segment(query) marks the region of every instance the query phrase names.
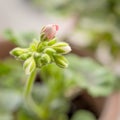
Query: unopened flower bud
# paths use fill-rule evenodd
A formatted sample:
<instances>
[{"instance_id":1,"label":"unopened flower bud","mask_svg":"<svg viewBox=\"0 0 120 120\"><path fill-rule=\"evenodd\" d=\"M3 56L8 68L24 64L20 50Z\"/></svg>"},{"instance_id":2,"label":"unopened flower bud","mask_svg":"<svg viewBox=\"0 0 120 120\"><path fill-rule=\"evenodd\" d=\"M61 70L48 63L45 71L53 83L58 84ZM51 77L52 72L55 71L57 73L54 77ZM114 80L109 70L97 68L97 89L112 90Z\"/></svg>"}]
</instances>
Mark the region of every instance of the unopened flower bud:
<instances>
[{"instance_id":1,"label":"unopened flower bud","mask_svg":"<svg viewBox=\"0 0 120 120\"><path fill-rule=\"evenodd\" d=\"M65 46L60 48L64 51L63 54L66 54L70 52L71 51L71 47L69 46Z\"/></svg>"},{"instance_id":2,"label":"unopened flower bud","mask_svg":"<svg viewBox=\"0 0 120 120\"><path fill-rule=\"evenodd\" d=\"M42 41L46 40L46 37L48 41L49 40L53 39L55 37L56 33L57 32L59 28L58 25L54 24L49 24L51 25L46 25L46 26L42 28L41 33L41 41Z\"/></svg>"},{"instance_id":3,"label":"unopened flower bud","mask_svg":"<svg viewBox=\"0 0 120 120\"><path fill-rule=\"evenodd\" d=\"M16 57L17 57L29 51L27 49L23 49L18 47L16 48L11 51L10 50L10 54Z\"/></svg>"},{"instance_id":4,"label":"unopened flower bud","mask_svg":"<svg viewBox=\"0 0 120 120\"><path fill-rule=\"evenodd\" d=\"M36 59L40 58L42 53L35 52L34 55L35 60Z\"/></svg>"},{"instance_id":5,"label":"unopened flower bud","mask_svg":"<svg viewBox=\"0 0 120 120\"><path fill-rule=\"evenodd\" d=\"M64 42L59 42L61 43L57 43L52 46L56 51L57 53L66 54L70 52L71 51L71 47L69 46L70 45Z\"/></svg>"},{"instance_id":6,"label":"unopened flower bud","mask_svg":"<svg viewBox=\"0 0 120 120\"><path fill-rule=\"evenodd\" d=\"M19 58L17 59L24 60L28 59L31 55L30 51L29 53L24 53L18 57Z\"/></svg>"},{"instance_id":7,"label":"unopened flower bud","mask_svg":"<svg viewBox=\"0 0 120 120\"><path fill-rule=\"evenodd\" d=\"M50 55L51 55L56 52L53 48L47 48L43 51L46 53Z\"/></svg>"},{"instance_id":8,"label":"unopened flower bud","mask_svg":"<svg viewBox=\"0 0 120 120\"><path fill-rule=\"evenodd\" d=\"M49 55L48 54L44 54L42 55L41 56L41 61L43 65L47 64L51 62L51 59Z\"/></svg>"},{"instance_id":9,"label":"unopened flower bud","mask_svg":"<svg viewBox=\"0 0 120 120\"><path fill-rule=\"evenodd\" d=\"M64 42L59 42L55 44L54 43L53 47L61 47L68 46L68 43Z\"/></svg>"},{"instance_id":10,"label":"unopened flower bud","mask_svg":"<svg viewBox=\"0 0 120 120\"><path fill-rule=\"evenodd\" d=\"M36 64L34 59L35 58L31 57L27 59L24 63L23 67L25 71L26 74L28 75L32 73L35 69L36 68Z\"/></svg>"},{"instance_id":11,"label":"unopened flower bud","mask_svg":"<svg viewBox=\"0 0 120 120\"><path fill-rule=\"evenodd\" d=\"M55 63L59 66L59 67L64 68L68 67L68 62L66 58L64 56L60 55L55 55L54 58Z\"/></svg>"}]
</instances>

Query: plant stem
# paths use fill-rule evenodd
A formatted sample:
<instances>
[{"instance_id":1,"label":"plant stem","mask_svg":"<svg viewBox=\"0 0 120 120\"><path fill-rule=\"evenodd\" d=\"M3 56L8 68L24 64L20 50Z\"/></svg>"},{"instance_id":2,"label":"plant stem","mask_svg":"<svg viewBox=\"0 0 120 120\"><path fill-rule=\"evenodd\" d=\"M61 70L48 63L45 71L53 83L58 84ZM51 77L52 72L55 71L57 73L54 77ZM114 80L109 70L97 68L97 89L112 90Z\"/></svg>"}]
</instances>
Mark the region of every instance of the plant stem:
<instances>
[{"instance_id":1,"label":"plant stem","mask_svg":"<svg viewBox=\"0 0 120 120\"><path fill-rule=\"evenodd\" d=\"M31 93L33 86L35 80L36 74L37 73L35 69L30 75L28 78L25 88L24 94L25 100L30 107L31 107L35 114L36 113L38 116L39 117L41 118L41 109L34 101L31 96Z\"/></svg>"},{"instance_id":2,"label":"plant stem","mask_svg":"<svg viewBox=\"0 0 120 120\"><path fill-rule=\"evenodd\" d=\"M24 96L26 103L30 106L33 111L40 119L44 120L48 120L48 116L47 115L48 113L43 110L43 108L36 104L31 95L32 88L35 80L36 74L37 73L35 69L30 75L28 78L27 82L25 87Z\"/></svg>"},{"instance_id":3,"label":"plant stem","mask_svg":"<svg viewBox=\"0 0 120 120\"><path fill-rule=\"evenodd\" d=\"M31 92L34 82L36 75L36 70L34 70L30 75L28 78L25 88L25 90L24 94L25 98L28 98L30 96Z\"/></svg>"},{"instance_id":4,"label":"plant stem","mask_svg":"<svg viewBox=\"0 0 120 120\"><path fill-rule=\"evenodd\" d=\"M27 97L27 103L32 109L35 114L41 119L42 115L41 117L42 110L41 107L36 104L32 98L33 97L29 97L28 99Z\"/></svg>"}]
</instances>

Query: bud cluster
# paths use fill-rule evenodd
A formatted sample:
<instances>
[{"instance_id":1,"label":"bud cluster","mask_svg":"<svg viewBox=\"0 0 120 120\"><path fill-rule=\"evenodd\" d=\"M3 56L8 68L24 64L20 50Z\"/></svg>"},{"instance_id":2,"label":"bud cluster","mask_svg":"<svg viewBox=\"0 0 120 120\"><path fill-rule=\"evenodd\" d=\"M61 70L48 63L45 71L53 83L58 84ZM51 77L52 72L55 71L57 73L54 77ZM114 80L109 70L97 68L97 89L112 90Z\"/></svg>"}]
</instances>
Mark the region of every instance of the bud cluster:
<instances>
[{"instance_id":1,"label":"bud cluster","mask_svg":"<svg viewBox=\"0 0 120 120\"><path fill-rule=\"evenodd\" d=\"M48 25L42 28L40 36L40 41L34 40L33 43L30 44L29 48L20 48L18 47L14 49L9 53L14 56L19 60L25 61L23 67L26 73L27 74L31 74L36 68L40 68L45 65L52 63L57 63L55 64L62 68L66 68L68 66L68 62L66 58L62 55L69 53L71 51L71 47L67 43L63 42L57 42L56 38L55 37L56 31L58 30L58 26L56 25Z\"/></svg>"}]
</instances>

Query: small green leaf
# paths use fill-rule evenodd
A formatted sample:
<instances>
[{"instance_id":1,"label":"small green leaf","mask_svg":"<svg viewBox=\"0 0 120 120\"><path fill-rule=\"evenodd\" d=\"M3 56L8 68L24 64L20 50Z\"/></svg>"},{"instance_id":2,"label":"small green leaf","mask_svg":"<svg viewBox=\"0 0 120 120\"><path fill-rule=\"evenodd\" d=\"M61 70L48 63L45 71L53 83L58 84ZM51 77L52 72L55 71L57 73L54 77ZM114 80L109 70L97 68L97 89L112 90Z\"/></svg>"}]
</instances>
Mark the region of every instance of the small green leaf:
<instances>
[{"instance_id":1,"label":"small green leaf","mask_svg":"<svg viewBox=\"0 0 120 120\"><path fill-rule=\"evenodd\" d=\"M4 114L0 114L0 120L13 120L14 118L12 114L8 113L2 113Z\"/></svg>"}]
</instances>

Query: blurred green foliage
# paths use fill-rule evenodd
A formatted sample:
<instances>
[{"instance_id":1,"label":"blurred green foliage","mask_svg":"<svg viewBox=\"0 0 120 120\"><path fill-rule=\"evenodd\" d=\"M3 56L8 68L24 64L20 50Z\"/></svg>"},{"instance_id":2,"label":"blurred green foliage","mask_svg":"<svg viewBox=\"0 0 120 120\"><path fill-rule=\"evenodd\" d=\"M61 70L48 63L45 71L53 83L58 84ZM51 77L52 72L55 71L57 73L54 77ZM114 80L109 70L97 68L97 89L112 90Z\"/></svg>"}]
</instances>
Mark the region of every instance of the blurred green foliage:
<instances>
[{"instance_id":1,"label":"blurred green foliage","mask_svg":"<svg viewBox=\"0 0 120 120\"><path fill-rule=\"evenodd\" d=\"M88 51L92 51L94 53L97 51L101 44L103 44L109 47L111 56L115 57L116 58L114 59L119 58L120 50L119 51L120 45L120 34L119 36L120 30L120 4L119 0L100 0L99 2L95 0L62 0L60 1L50 0L50 3L42 0L26 0L33 3L32 4L41 10L50 14L51 15L56 15L58 18L58 14L62 19L65 16L67 16L75 21L72 34L69 35L73 37L77 34L80 34L71 42L76 43L78 43L79 46L80 44L80 47L84 47L79 43L79 40L82 41L87 41L90 43L85 46L85 47ZM82 40L81 35L84 31L84 36L86 36L87 38L88 35L92 36L90 37L86 40L84 39ZM71 39L69 36L66 36L68 42L70 38Z\"/></svg>"},{"instance_id":2,"label":"blurred green foliage","mask_svg":"<svg viewBox=\"0 0 120 120\"><path fill-rule=\"evenodd\" d=\"M43 81L35 83L32 94L34 99L38 105L38 106L42 107L43 115L47 116L48 120L52 119L53 120L57 118L59 119L57 120L68 120L67 113L69 109L70 102L72 98L73 94L75 97L74 89L74 88L78 87L82 93L81 89L82 90L87 90L90 95L95 96L105 96L109 94L113 91L115 79L114 75L108 70L89 58L81 58L73 54L71 54L67 56L67 57L70 63L70 64L69 68L64 70L58 67L54 64L51 64L43 67L40 72L40 76ZM28 107L23 99L22 94L23 88L24 90L23 84L25 84L26 78L23 73L23 71L20 63L10 59L3 62L3 61L0 62L1 66L5 66L0 68L0 90L1 88L0 97L0 111L1 115L0 117L2 117L6 120L9 119L13 120L13 117L15 120L15 118L19 120L38 120L37 116ZM75 115L72 119L73 120L80 119L84 116L85 112L81 112L79 115ZM88 112L85 119L88 120L94 120L90 112ZM68 95L70 91L74 93L70 95L71 96ZM5 73L3 74L2 70L3 71L4 69ZM91 117L86 118L87 116L91 116Z\"/></svg>"},{"instance_id":3,"label":"blurred green foliage","mask_svg":"<svg viewBox=\"0 0 120 120\"><path fill-rule=\"evenodd\" d=\"M21 85L23 85L25 81L24 80L26 79L26 75L25 77L24 72L22 68L20 63L12 59L7 59L4 61L0 61L0 67L1 65L0 70L0 88L6 88L6 89L8 88L20 90L21 89Z\"/></svg>"},{"instance_id":4,"label":"blurred green foliage","mask_svg":"<svg viewBox=\"0 0 120 120\"><path fill-rule=\"evenodd\" d=\"M90 95L95 96L105 96L109 94L113 91L116 79L114 75L106 68L97 63L93 60L89 58L79 58L79 57L74 55L70 55L69 57L68 55L68 58L70 62L70 68L68 70L70 69L72 71L69 73L73 74L74 78L73 76L74 80L72 81L76 81L76 85L80 86L82 89L86 89Z\"/></svg>"},{"instance_id":5,"label":"blurred green foliage","mask_svg":"<svg viewBox=\"0 0 120 120\"><path fill-rule=\"evenodd\" d=\"M96 119L93 115L93 114L87 111L83 110L80 110L76 112L72 118L72 120L96 120Z\"/></svg>"},{"instance_id":6,"label":"blurred green foliage","mask_svg":"<svg viewBox=\"0 0 120 120\"><path fill-rule=\"evenodd\" d=\"M51 4L50 4L47 2L40 0L29 0L27 1L32 1L35 6L36 4L36 6L41 8L45 10L44 11L52 12L56 12L56 10L59 14L64 13L70 14L72 13L76 13L81 14L85 16L87 15L89 16L93 15L91 16L97 16L104 15L105 17L106 13L109 17L109 13L112 13L118 15L120 14L119 9L119 4L120 6L119 0L102 0L98 2L99 1L93 0L73 0L75 1L71 0L62 0L60 1L50 0Z\"/></svg>"},{"instance_id":7,"label":"blurred green foliage","mask_svg":"<svg viewBox=\"0 0 120 120\"><path fill-rule=\"evenodd\" d=\"M3 35L5 39L10 41L16 45L20 47L28 47L28 46L32 41L33 39L37 38L37 34L35 32L31 31L32 32L28 32L18 33L20 34L15 33L12 29L6 29L3 34Z\"/></svg>"},{"instance_id":8,"label":"blurred green foliage","mask_svg":"<svg viewBox=\"0 0 120 120\"><path fill-rule=\"evenodd\" d=\"M115 90L116 84L119 89L119 79L117 79L115 75L102 65L98 63L91 58L83 58L72 54L67 56L70 63L69 68L64 70L59 68L54 64L46 66L42 68L39 74L43 81L34 84L34 88L32 92L33 97L38 105L43 108L43 115L47 116L48 120L65 120L69 120L67 113L69 109L72 97L77 95L74 88L78 89L79 94L85 90L93 97L106 96ZM102 0L98 1L94 0L63 0L59 1L51 0L48 2L41 0L27 0L32 1L35 6L41 10L45 12L45 11L51 14L59 15L60 17L71 16L71 19L75 19L76 23L74 23L74 29L70 36L66 36L68 42L72 37L74 38L72 42L77 44L79 49L84 48L86 49L84 50L91 51L94 55L100 46L101 45L106 45L110 50L110 55L114 58L113 63L118 57L119 59L120 51L120 4L119 0ZM5 61L0 61L0 90L1 88L0 97L0 120L11 120L15 119L22 120L38 120L37 116L27 107L25 102L22 97L23 85L25 84L26 78L23 73L22 69L21 64L13 60L7 60ZM30 43L33 38L36 38L37 35L31 32L29 33L16 34L10 30L6 30L5 35L6 39L7 39L14 43L18 46L25 47ZM93 114L88 111L83 110L79 110L72 116L71 120L96 120ZM81 39L88 42L89 44L82 46L79 42ZM89 38L85 39L81 38L81 34ZM74 36L79 35L76 37Z\"/></svg>"}]
</instances>

